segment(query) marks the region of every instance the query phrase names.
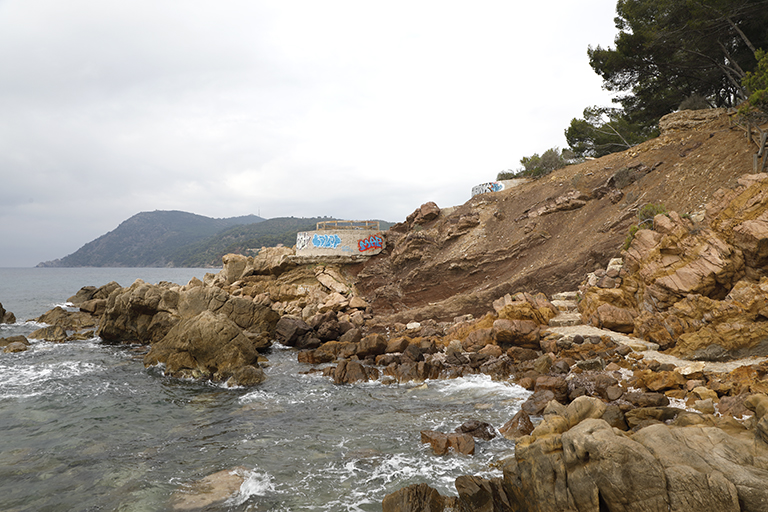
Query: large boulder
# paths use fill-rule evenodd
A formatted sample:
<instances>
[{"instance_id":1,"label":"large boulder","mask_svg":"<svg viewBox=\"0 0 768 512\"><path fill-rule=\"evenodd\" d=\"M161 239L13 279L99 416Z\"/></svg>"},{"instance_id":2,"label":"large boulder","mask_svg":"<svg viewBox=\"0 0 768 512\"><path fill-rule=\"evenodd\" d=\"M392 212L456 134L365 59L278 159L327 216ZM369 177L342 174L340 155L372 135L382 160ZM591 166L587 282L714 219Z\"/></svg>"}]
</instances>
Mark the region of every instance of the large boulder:
<instances>
[{"instance_id":1,"label":"large boulder","mask_svg":"<svg viewBox=\"0 0 768 512\"><path fill-rule=\"evenodd\" d=\"M175 325L184 319L192 318L203 312L208 311L223 315L229 319L259 346L268 346L273 334L279 315L268 306L247 298L234 296L215 286L198 286L182 287L168 283L150 284L138 279L130 287L118 289L111 293L97 333L105 342L125 342L154 343L164 338Z\"/></svg>"},{"instance_id":2,"label":"large boulder","mask_svg":"<svg viewBox=\"0 0 768 512\"><path fill-rule=\"evenodd\" d=\"M642 428L632 435L612 427L601 418L606 407L582 396L579 405L567 407L564 415L549 415L530 435L517 440L515 458L504 463L504 488L511 510L544 512L565 510L598 512L602 510L623 511L764 511L768 502L768 489L762 484L768 476L768 446L760 436L750 435L742 429L723 430L708 423L705 416L689 413L679 427L660 422ZM747 400L752 408L765 414L768 402L764 397ZM493 503L500 506L499 497ZM661 413L660 420L668 419Z\"/></svg>"},{"instance_id":3,"label":"large boulder","mask_svg":"<svg viewBox=\"0 0 768 512\"><path fill-rule=\"evenodd\" d=\"M13 313L4 309L0 302L0 323L5 323L9 324L17 322Z\"/></svg>"},{"instance_id":4,"label":"large boulder","mask_svg":"<svg viewBox=\"0 0 768 512\"><path fill-rule=\"evenodd\" d=\"M177 308L179 301L179 287L172 287L164 285L153 285L137 279L130 287L115 290L110 296L97 333L105 342L114 343L122 342L143 343L151 343L161 340L180 319Z\"/></svg>"},{"instance_id":5,"label":"large boulder","mask_svg":"<svg viewBox=\"0 0 768 512\"><path fill-rule=\"evenodd\" d=\"M262 382L265 377L257 362L258 354L253 345L238 326L224 315L208 311L204 311L194 317L183 320L175 325L162 340L154 343L144 359L145 366L164 364L166 373L176 377L204 378L219 382L225 382L229 385L253 385Z\"/></svg>"}]
</instances>

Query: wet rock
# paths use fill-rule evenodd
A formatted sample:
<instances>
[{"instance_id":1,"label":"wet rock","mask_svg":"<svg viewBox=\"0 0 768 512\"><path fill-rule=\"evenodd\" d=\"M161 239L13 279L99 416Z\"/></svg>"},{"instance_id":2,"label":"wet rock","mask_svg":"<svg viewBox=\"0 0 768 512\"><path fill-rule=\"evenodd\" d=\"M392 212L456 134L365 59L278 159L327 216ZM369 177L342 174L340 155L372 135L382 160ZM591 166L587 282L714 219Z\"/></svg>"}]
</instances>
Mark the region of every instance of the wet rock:
<instances>
[{"instance_id":1,"label":"wet rock","mask_svg":"<svg viewBox=\"0 0 768 512\"><path fill-rule=\"evenodd\" d=\"M99 320L89 313L78 311L68 311L58 306L36 318L35 321L53 326L58 326L66 330L80 330L86 328L94 328Z\"/></svg>"},{"instance_id":2,"label":"wet rock","mask_svg":"<svg viewBox=\"0 0 768 512\"><path fill-rule=\"evenodd\" d=\"M445 508L445 498L438 493L438 491L426 484L415 484L405 487L385 496L382 502L382 512L443 512Z\"/></svg>"},{"instance_id":3,"label":"wet rock","mask_svg":"<svg viewBox=\"0 0 768 512\"><path fill-rule=\"evenodd\" d=\"M469 420L455 429L455 432L472 435L472 437L488 441L496 437L496 435L494 427L488 423L477 420Z\"/></svg>"},{"instance_id":4,"label":"wet rock","mask_svg":"<svg viewBox=\"0 0 768 512\"><path fill-rule=\"evenodd\" d=\"M253 383L255 374L263 374L257 367L258 353L239 327L225 316L207 310L198 315L184 320L175 325L163 339L153 344L144 359L145 367L163 363L168 374L178 377L197 377L216 381L227 382L231 385L249 385ZM239 383L238 376L244 379L243 383ZM246 366L253 366L255 370L249 370Z\"/></svg>"},{"instance_id":5,"label":"wet rock","mask_svg":"<svg viewBox=\"0 0 768 512\"><path fill-rule=\"evenodd\" d=\"M530 419L529 415L522 408L517 414L500 428L499 431L506 439L515 440L519 438L530 434L534 430L534 426Z\"/></svg>"},{"instance_id":6,"label":"wet rock","mask_svg":"<svg viewBox=\"0 0 768 512\"><path fill-rule=\"evenodd\" d=\"M421 442L425 444L430 444L435 455L445 455L451 449L458 453L466 455L473 455L475 451L475 445L474 438L468 434L451 433L447 434L435 431L425 430L421 432Z\"/></svg>"},{"instance_id":7,"label":"wet rock","mask_svg":"<svg viewBox=\"0 0 768 512\"><path fill-rule=\"evenodd\" d=\"M19 335L15 335L17 336L13 336L2 338L0 338L0 347L5 347L13 343L20 343L24 345L29 345L29 342L25 336Z\"/></svg>"},{"instance_id":8,"label":"wet rock","mask_svg":"<svg viewBox=\"0 0 768 512\"><path fill-rule=\"evenodd\" d=\"M57 342L64 342L67 337L67 333L65 329L57 324L50 326L38 329L29 334L29 338Z\"/></svg>"},{"instance_id":9,"label":"wet rock","mask_svg":"<svg viewBox=\"0 0 768 512\"><path fill-rule=\"evenodd\" d=\"M15 353L22 352L28 350L29 345L21 342L15 341L17 342L11 342L3 346L3 353Z\"/></svg>"},{"instance_id":10,"label":"wet rock","mask_svg":"<svg viewBox=\"0 0 768 512\"><path fill-rule=\"evenodd\" d=\"M0 323L11 324L16 322L15 316L12 312L6 311L3 307L1 302L0 305Z\"/></svg>"}]
</instances>

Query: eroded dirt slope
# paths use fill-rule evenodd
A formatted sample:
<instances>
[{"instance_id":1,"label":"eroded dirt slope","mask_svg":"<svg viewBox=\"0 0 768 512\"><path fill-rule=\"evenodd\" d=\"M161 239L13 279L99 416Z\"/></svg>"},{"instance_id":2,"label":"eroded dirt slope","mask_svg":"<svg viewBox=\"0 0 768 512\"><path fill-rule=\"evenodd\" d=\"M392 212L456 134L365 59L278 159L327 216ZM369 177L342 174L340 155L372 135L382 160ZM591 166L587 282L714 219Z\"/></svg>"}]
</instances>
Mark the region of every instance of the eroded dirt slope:
<instances>
[{"instance_id":1,"label":"eroded dirt slope","mask_svg":"<svg viewBox=\"0 0 768 512\"><path fill-rule=\"evenodd\" d=\"M439 209L424 207L387 232L387 251L350 269L357 277L357 290L371 302L377 315L389 315L387 321L444 320L465 313L481 314L490 309L491 302L502 295L519 291L541 291L547 294L576 288L588 272L604 267L610 258L619 256L630 226L636 222L636 211L647 203L661 203L668 209L696 216L719 188L732 188L739 176L752 172L752 157L756 147L745 139L745 132L734 124L726 112L713 110L671 114L662 124L662 136L626 151L561 169L544 178L504 191L476 196L459 207Z\"/></svg>"}]
</instances>

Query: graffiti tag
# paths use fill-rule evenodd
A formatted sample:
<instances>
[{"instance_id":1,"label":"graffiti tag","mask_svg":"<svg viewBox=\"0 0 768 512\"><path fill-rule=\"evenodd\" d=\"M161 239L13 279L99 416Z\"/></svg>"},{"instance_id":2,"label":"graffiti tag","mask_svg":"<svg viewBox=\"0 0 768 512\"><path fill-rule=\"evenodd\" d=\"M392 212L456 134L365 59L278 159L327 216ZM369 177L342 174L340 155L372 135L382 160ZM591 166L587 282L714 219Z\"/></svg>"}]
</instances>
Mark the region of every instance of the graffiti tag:
<instances>
[{"instance_id":1,"label":"graffiti tag","mask_svg":"<svg viewBox=\"0 0 768 512\"><path fill-rule=\"evenodd\" d=\"M341 244L341 239L337 234L329 235L319 235L315 234L312 238L312 246L320 248L330 248L334 249Z\"/></svg>"},{"instance_id":2,"label":"graffiti tag","mask_svg":"<svg viewBox=\"0 0 768 512\"><path fill-rule=\"evenodd\" d=\"M371 235L364 239L358 240L358 248L360 252L364 252L371 249L379 249L383 248L383 240L379 234Z\"/></svg>"},{"instance_id":3,"label":"graffiti tag","mask_svg":"<svg viewBox=\"0 0 768 512\"><path fill-rule=\"evenodd\" d=\"M492 192L496 192L505 189L504 184L497 182L491 182L478 185L472 188L472 196L480 194Z\"/></svg>"},{"instance_id":4,"label":"graffiti tag","mask_svg":"<svg viewBox=\"0 0 768 512\"><path fill-rule=\"evenodd\" d=\"M306 249L309 245L311 238L310 234L306 232L298 232L297 235L297 239L296 244L297 250L302 250Z\"/></svg>"}]
</instances>

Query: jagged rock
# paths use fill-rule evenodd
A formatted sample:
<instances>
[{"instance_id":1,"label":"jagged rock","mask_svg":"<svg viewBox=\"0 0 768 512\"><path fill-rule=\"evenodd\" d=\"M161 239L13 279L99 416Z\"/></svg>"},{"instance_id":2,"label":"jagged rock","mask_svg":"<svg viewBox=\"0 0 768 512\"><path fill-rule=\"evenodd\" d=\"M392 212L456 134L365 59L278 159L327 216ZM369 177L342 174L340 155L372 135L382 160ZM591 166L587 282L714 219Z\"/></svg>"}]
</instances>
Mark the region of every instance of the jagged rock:
<instances>
[{"instance_id":1,"label":"jagged rock","mask_svg":"<svg viewBox=\"0 0 768 512\"><path fill-rule=\"evenodd\" d=\"M362 339L358 344L357 355L360 359L364 359L368 357L384 354L388 345L386 338L380 334L370 334Z\"/></svg>"},{"instance_id":2,"label":"jagged rock","mask_svg":"<svg viewBox=\"0 0 768 512\"><path fill-rule=\"evenodd\" d=\"M427 202L421 206L410 215L407 217L406 221L411 225L423 225L439 217L440 209L435 202Z\"/></svg>"},{"instance_id":3,"label":"jagged rock","mask_svg":"<svg viewBox=\"0 0 768 512\"><path fill-rule=\"evenodd\" d=\"M405 487L385 496L382 502L382 512L443 512L445 507L445 499L433 488L426 484L415 484Z\"/></svg>"},{"instance_id":4,"label":"jagged rock","mask_svg":"<svg viewBox=\"0 0 768 512\"><path fill-rule=\"evenodd\" d=\"M35 321L53 326L57 326L67 330L78 330L95 327L98 322L97 318L90 314L82 311L68 311L58 306L36 318Z\"/></svg>"},{"instance_id":5,"label":"jagged rock","mask_svg":"<svg viewBox=\"0 0 768 512\"><path fill-rule=\"evenodd\" d=\"M515 440L519 438L530 434L534 428L529 416L522 408L517 414L500 428L499 431L506 439Z\"/></svg>"},{"instance_id":6,"label":"jagged rock","mask_svg":"<svg viewBox=\"0 0 768 512\"><path fill-rule=\"evenodd\" d=\"M410 343L408 338L403 337L399 337L389 341L385 350L385 353L403 353Z\"/></svg>"},{"instance_id":7,"label":"jagged rock","mask_svg":"<svg viewBox=\"0 0 768 512\"><path fill-rule=\"evenodd\" d=\"M590 323L600 328L626 333L632 333L635 327L634 322L634 316L631 311L608 304L601 304L597 309L595 315L590 319Z\"/></svg>"},{"instance_id":8,"label":"jagged rock","mask_svg":"<svg viewBox=\"0 0 768 512\"><path fill-rule=\"evenodd\" d=\"M29 338L55 342L64 342L67 337L67 333L65 329L58 325L54 325L38 329L29 334Z\"/></svg>"},{"instance_id":9,"label":"jagged rock","mask_svg":"<svg viewBox=\"0 0 768 512\"><path fill-rule=\"evenodd\" d=\"M265 377L257 362L258 353L239 327L225 316L209 311L204 311L197 316L183 320L175 325L162 340L154 343L144 359L145 367L163 363L168 374L179 377L196 377L222 382L226 382L230 385L252 385L263 381Z\"/></svg>"},{"instance_id":10,"label":"jagged rock","mask_svg":"<svg viewBox=\"0 0 768 512\"><path fill-rule=\"evenodd\" d=\"M476 476L460 476L455 481L455 486L459 495L458 502L458 510L462 512L491 512L512 511L511 507L504 488L504 483L501 478L487 479Z\"/></svg>"},{"instance_id":11,"label":"jagged rock","mask_svg":"<svg viewBox=\"0 0 768 512\"><path fill-rule=\"evenodd\" d=\"M289 315L284 315L277 321L275 328L275 336L276 340L285 345L290 346L296 346L303 337L313 329L305 322L301 318Z\"/></svg>"},{"instance_id":12,"label":"jagged rock","mask_svg":"<svg viewBox=\"0 0 768 512\"><path fill-rule=\"evenodd\" d=\"M512 345L535 350L539 348L540 330L536 322L529 320L515 320L499 319L494 321L491 333L492 338L498 343L504 345Z\"/></svg>"},{"instance_id":13,"label":"jagged rock","mask_svg":"<svg viewBox=\"0 0 768 512\"><path fill-rule=\"evenodd\" d=\"M432 446L435 455L443 455L452 449L458 453L466 455L473 455L475 451L475 444L474 439L470 434L449 433L447 434L435 431L425 430L421 432L421 442Z\"/></svg>"},{"instance_id":14,"label":"jagged rock","mask_svg":"<svg viewBox=\"0 0 768 512\"><path fill-rule=\"evenodd\" d=\"M488 441L496 437L495 429L490 424L476 420L469 420L455 429L455 432L472 435L472 437Z\"/></svg>"},{"instance_id":15,"label":"jagged rock","mask_svg":"<svg viewBox=\"0 0 768 512\"><path fill-rule=\"evenodd\" d=\"M350 384L363 381L368 381L371 377L376 378L378 377L378 371L374 368L367 368L357 361L351 360L341 360L335 369L333 375L334 384Z\"/></svg>"}]
</instances>

